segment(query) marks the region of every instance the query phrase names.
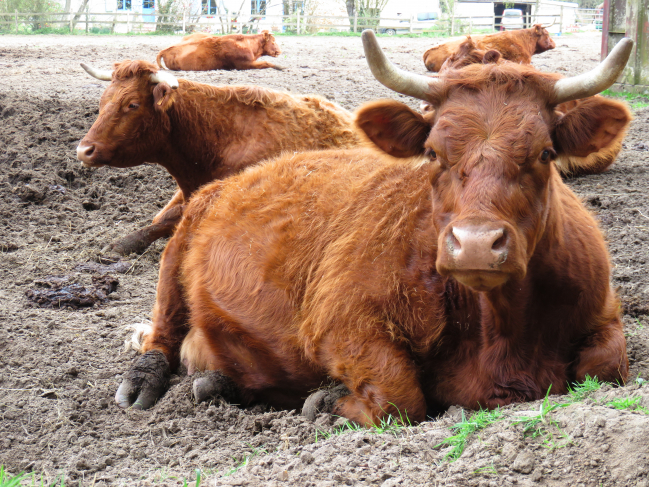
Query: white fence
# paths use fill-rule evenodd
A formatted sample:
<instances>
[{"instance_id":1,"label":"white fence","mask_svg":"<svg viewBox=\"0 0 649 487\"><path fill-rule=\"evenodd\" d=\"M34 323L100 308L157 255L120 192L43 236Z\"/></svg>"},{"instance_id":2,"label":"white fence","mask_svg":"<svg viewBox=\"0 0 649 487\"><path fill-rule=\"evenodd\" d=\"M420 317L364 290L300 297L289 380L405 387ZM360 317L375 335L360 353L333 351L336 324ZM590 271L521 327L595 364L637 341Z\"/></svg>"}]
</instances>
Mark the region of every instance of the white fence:
<instances>
[{"instance_id":1,"label":"white fence","mask_svg":"<svg viewBox=\"0 0 649 487\"><path fill-rule=\"evenodd\" d=\"M496 30L499 23L499 16L450 16L431 22L422 23L415 19L366 17L328 16L302 16L298 14L286 16L254 15L242 19L217 16L178 14L143 14L135 12L85 12L79 13L0 13L0 33L16 33L46 29L79 33L144 33L148 32L183 33L203 31L217 34L234 32L253 33L266 29L275 32L285 32L299 34L314 34L320 32L359 32L369 27L381 33L393 34L426 33L433 35L453 35L492 32ZM594 9L571 10L571 16L565 16L562 6L560 12L555 15L530 16L530 24L541 23L548 24L554 22L553 31L558 33L587 29L601 28L601 11Z\"/></svg>"}]
</instances>

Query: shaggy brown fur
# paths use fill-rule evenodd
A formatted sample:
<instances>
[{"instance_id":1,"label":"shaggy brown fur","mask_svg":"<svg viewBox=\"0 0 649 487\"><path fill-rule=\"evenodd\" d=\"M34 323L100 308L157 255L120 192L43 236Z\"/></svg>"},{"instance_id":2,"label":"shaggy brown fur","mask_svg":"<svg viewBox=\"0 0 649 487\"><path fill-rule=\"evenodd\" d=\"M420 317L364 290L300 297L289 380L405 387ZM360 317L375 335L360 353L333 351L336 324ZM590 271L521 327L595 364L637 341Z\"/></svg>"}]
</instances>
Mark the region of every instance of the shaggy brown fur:
<instances>
[{"instance_id":1,"label":"shaggy brown fur","mask_svg":"<svg viewBox=\"0 0 649 487\"><path fill-rule=\"evenodd\" d=\"M236 34L221 36L212 36L208 34L198 33L187 36L178 44L165 49L159 52L156 60L159 67L163 68L162 59L169 70L202 71L221 69L226 70L238 70L272 68L284 69L267 61L257 61L261 56L268 55L274 57L280 56L281 51L273 35L265 30L260 34L248 35Z\"/></svg>"},{"instance_id":2,"label":"shaggy brown fur","mask_svg":"<svg viewBox=\"0 0 649 487\"><path fill-rule=\"evenodd\" d=\"M504 59L517 63L530 64L532 55L541 53L554 48L555 44L548 32L540 23L530 28L476 36L472 37L478 49L486 51L495 50L499 52ZM456 52L465 39L463 38L457 40L449 41L431 48L424 53L423 59L427 69L434 72L439 72L446 59Z\"/></svg>"},{"instance_id":3,"label":"shaggy brown fur","mask_svg":"<svg viewBox=\"0 0 649 487\"><path fill-rule=\"evenodd\" d=\"M605 243L593 217L561 179L552 160L567 151L582 154L592 150L603 120L577 125L580 104L569 122L551 106L552 88L558 76L540 73L530 67L511 64L472 65L442 73L442 85L432 90L433 115L425 117L393 100L372 102L357 112L357 125L388 154L412 157L400 160L373 150L327 151L284 156L203 188L190 201L184 218L163 255L152 332L142 350L163 352L173 369L183 359L190 368L219 370L237 382L245 402L261 401L279 407L298 407L312 389L330 377L345 384L351 394L337 400L335 413L363 424L377 423L388 414L406 414L411 420L422 421L429 409L437 410L456 404L470 408L489 407L542 398L552 385L552 393L566 393L568 383L590 376L613 382L627 379L628 363L618 301L610 286L610 266ZM464 245L483 257L465 256Z\"/></svg>"},{"instance_id":4,"label":"shaggy brown fur","mask_svg":"<svg viewBox=\"0 0 649 487\"><path fill-rule=\"evenodd\" d=\"M99 117L79 145L89 148L83 162L88 166L132 167L146 162L157 163L166 168L178 183L180 190L154 220L154 225L128 237L121 245L123 254L133 250L134 246L141 250L157 239L171 234L182 213L180 206L203 184L229 176L252 164L287 151L354 147L359 140L353 128L351 114L337 105L315 95L292 95L254 86L211 86L180 79L178 90L172 90L165 82L154 86L149 79L150 74L157 71L157 66L143 61L125 61L115 64L112 82L101 96Z\"/></svg>"}]
</instances>

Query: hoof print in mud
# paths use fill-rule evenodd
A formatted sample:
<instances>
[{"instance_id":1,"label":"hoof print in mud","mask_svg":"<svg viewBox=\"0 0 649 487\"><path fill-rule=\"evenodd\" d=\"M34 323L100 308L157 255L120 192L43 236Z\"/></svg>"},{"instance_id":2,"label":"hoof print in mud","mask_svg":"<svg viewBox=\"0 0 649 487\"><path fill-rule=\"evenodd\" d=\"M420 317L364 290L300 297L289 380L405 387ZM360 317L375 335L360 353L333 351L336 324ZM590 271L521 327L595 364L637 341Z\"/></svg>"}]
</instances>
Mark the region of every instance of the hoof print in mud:
<instances>
[{"instance_id":1,"label":"hoof print in mud","mask_svg":"<svg viewBox=\"0 0 649 487\"><path fill-rule=\"evenodd\" d=\"M192 388L194 399L198 403L215 398L221 398L231 404L240 402L238 389L232 379L219 372L209 372L203 376L195 379Z\"/></svg>"},{"instance_id":2,"label":"hoof print in mud","mask_svg":"<svg viewBox=\"0 0 649 487\"><path fill-rule=\"evenodd\" d=\"M311 421L315 421L318 415L322 413L332 413L338 399L350 394L350 393L346 386L342 384L340 384L334 387L325 389L321 389L311 394L305 401L301 414Z\"/></svg>"},{"instance_id":3,"label":"hoof print in mud","mask_svg":"<svg viewBox=\"0 0 649 487\"><path fill-rule=\"evenodd\" d=\"M88 286L72 282L68 276L59 277L51 276L41 280L33 281L36 287L26 291L26 295L29 300L44 308L70 308L77 309L107 302L107 296L118 288L119 281L116 277L108 275L92 276L92 284Z\"/></svg>"},{"instance_id":4,"label":"hoof print in mud","mask_svg":"<svg viewBox=\"0 0 649 487\"><path fill-rule=\"evenodd\" d=\"M115 395L115 401L121 408L147 409L154 405L167 389L169 384L169 379L171 374L169 365L167 360L163 353L156 350L152 350L137 358L134 365L125 376Z\"/></svg>"}]
</instances>

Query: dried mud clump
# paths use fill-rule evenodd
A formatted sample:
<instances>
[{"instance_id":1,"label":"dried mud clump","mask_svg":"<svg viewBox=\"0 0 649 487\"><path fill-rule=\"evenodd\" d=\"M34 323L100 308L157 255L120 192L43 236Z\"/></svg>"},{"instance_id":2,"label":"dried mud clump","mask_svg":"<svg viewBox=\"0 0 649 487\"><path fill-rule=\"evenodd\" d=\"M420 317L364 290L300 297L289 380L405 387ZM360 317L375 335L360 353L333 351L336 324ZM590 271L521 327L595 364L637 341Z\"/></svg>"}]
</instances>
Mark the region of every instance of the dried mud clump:
<instances>
[{"instance_id":1,"label":"dried mud clump","mask_svg":"<svg viewBox=\"0 0 649 487\"><path fill-rule=\"evenodd\" d=\"M68 276L59 277L51 276L41 280L34 281L35 287L26 291L27 298L41 307L52 308L69 308L76 309L84 307L91 307L97 304L106 303L108 295L116 290L119 283L118 279L109 275L102 276L92 276L92 285L88 286L71 282Z\"/></svg>"}]
</instances>

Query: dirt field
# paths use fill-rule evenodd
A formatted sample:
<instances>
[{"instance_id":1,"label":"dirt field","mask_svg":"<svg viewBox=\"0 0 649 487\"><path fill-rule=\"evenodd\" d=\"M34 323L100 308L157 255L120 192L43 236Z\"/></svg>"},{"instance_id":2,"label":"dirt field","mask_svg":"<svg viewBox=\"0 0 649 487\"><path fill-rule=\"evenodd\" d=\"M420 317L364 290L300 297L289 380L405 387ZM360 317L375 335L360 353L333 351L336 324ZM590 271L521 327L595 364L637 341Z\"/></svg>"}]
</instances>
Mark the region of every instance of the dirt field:
<instances>
[{"instance_id":1,"label":"dirt field","mask_svg":"<svg viewBox=\"0 0 649 487\"><path fill-rule=\"evenodd\" d=\"M173 180L159 167L84 169L76 159L75 147L96 118L99 98L106 84L89 77L78 65L82 61L104 69L125 58L154 60L158 50L177 42L179 38L0 36L0 345L0 461L11 473L34 472L49 482L64 475L66 485L179 485L194 480L200 468L201 485L284 485L299 486L378 485L502 486L509 485L604 486L649 486L649 418L639 406L649 407L649 338L649 198L649 109L638 110L623 152L608 174L568 181L599 219L610 246L613 263L613 285L620 290L632 373L625 388L604 388L575 398L552 396L549 401L505 407L497 421L469 436L463 453L455 463L445 459L452 446L439 445L465 413L453 407L442 417L413 428L388 428L385 432L353 431L329 437L332 419L323 415L313 424L293 411L269 411L260 407L244 410L227 404L192 404L190 378L174 376L170 390L155 407L145 412L120 410L113 402L114 393L136 354L122 351L128 332L123 326L148 318L154 302L159 258L165 242L157 242L149 251L122 267L101 268L95 264L103 246L148 222L174 192ZM402 99L415 108L419 103L388 91L372 78L366 65L359 38L278 38L284 53L277 61L289 69L236 72L180 73L180 77L218 84L253 84L300 93L319 93L351 110L380 96ZM596 66L601 39L594 33L557 37L557 48L533 59L540 69L572 75ZM430 39L380 39L390 58L404 69L424 73L421 57ZM62 287L58 308L41 308L33 300L54 286ZM68 293L83 294L93 284L102 290L75 302ZM73 309L64 305L95 298L94 306ZM98 283L92 280L97 274L113 277Z\"/></svg>"}]
</instances>

